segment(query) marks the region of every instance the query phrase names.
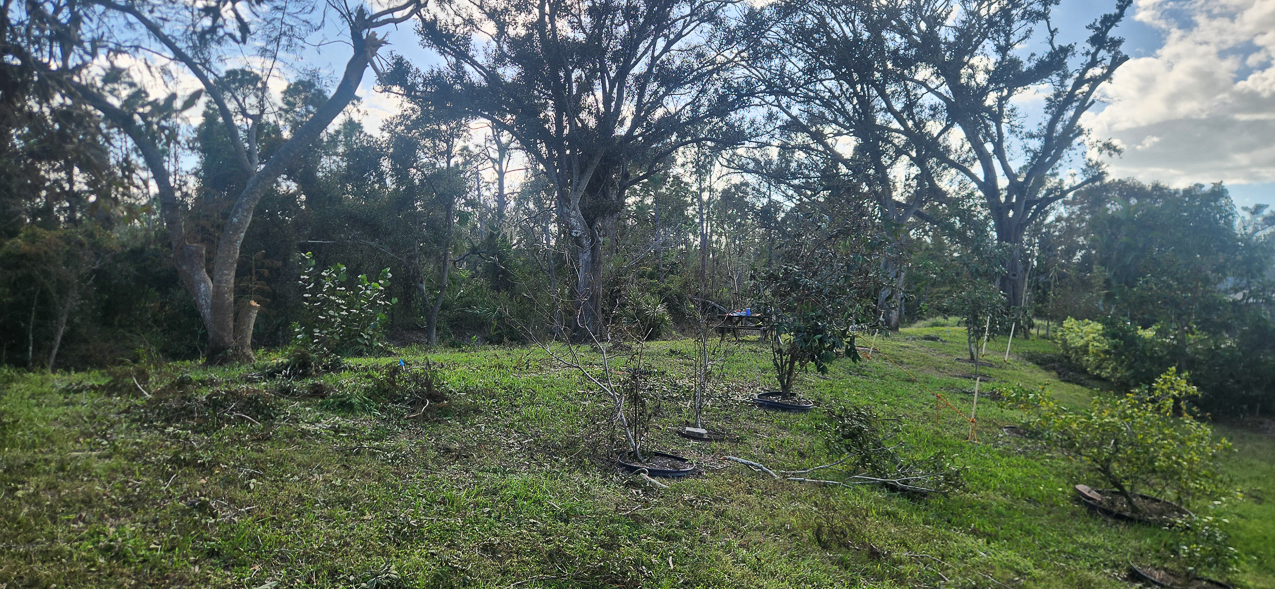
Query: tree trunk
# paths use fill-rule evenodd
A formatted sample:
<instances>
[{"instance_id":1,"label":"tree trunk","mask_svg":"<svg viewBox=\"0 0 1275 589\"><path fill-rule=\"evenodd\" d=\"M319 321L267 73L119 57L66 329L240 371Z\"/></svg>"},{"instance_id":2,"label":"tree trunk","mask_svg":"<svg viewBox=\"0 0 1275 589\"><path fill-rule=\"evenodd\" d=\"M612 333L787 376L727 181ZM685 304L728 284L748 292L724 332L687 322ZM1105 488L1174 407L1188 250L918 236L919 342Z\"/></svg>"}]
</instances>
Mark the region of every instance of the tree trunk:
<instances>
[{"instance_id":1,"label":"tree trunk","mask_svg":"<svg viewBox=\"0 0 1275 589\"><path fill-rule=\"evenodd\" d=\"M204 245L188 242L181 210L182 206L168 171L168 159L131 112L121 109L96 90L73 81L67 82L79 95L128 135L140 152L157 185L161 216L168 231L176 265L183 284L194 299L195 305L209 334L206 362L216 364L235 360L235 312L234 285L240 248L258 202L284 172L322 133L356 96L357 89L380 42L368 42L372 35L364 30L353 30L354 52L334 93L258 171L253 165L245 171L250 175L246 186L236 198L220 237L211 275L207 271ZM200 79L210 93L216 90L214 82ZM225 117L221 123L233 127L236 122Z\"/></svg>"},{"instance_id":2,"label":"tree trunk","mask_svg":"<svg viewBox=\"0 0 1275 589\"><path fill-rule=\"evenodd\" d=\"M427 319L427 331L428 345L435 346L437 343L436 330L437 332L437 321L445 296L449 281L450 259L444 259L440 277L440 287L429 315Z\"/></svg>"},{"instance_id":3,"label":"tree trunk","mask_svg":"<svg viewBox=\"0 0 1275 589\"><path fill-rule=\"evenodd\" d=\"M578 252L577 285L576 284L577 303L576 320L573 326L576 341L588 341L593 337L600 337L597 325L599 319L595 303L596 277L593 272L600 247L595 237L589 236L575 239Z\"/></svg>"},{"instance_id":4,"label":"tree trunk","mask_svg":"<svg viewBox=\"0 0 1275 589\"><path fill-rule=\"evenodd\" d=\"M253 332L260 308L259 304L250 299L242 299L238 307L234 332L235 340L233 353L237 361L250 362L255 361L252 345Z\"/></svg>"},{"instance_id":5,"label":"tree trunk","mask_svg":"<svg viewBox=\"0 0 1275 589\"><path fill-rule=\"evenodd\" d=\"M52 341L51 347L46 365L46 371L52 372L69 317L71 310L78 301L78 285L73 283L68 293L59 309Z\"/></svg>"},{"instance_id":6,"label":"tree trunk","mask_svg":"<svg viewBox=\"0 0 1275 589\"><path fill-rule=\"evenodd\" d=\"M889 331L898 331L902 317L902 304L905 273L903 267L888 259L883 259L881 263L883 272L890 280L890 284L882 288L878 295L878 307Z\"/></svg>"},{"instance_id":7,"label":"tree trunk","mask_svg":"<svg viewBox=\"0 0 1275 589\"><path fill-rule=\"evenodd\" d=\"M700 267L699 276L701 287L707 293L709 291L707 279L708 249L708 235L707 230L708 224L706 206L703 190L702 183L698 191L697 189L697 200L700 258Z\"/></svg>"},{"instance_id":8,"label":"tree trunk","mask_svg":"<svg viewBox=\"0 0 1275 589\"><path fill-rule=\"evenodd\" d=\"M34 328L39 295L40 291L38 287L34 293L30 317L28 324L28 350L27 365L28 369L34 368Z\"/></svg>"},{"instance_id":9,"label":"tree trunk","mask_svg":"<svg viewBox=\"0 0 1275 589\"><path fill-rule=\"evenodd\" d=\"M1023 307L1026 284L1026 275L1024 271L1020 249L1016 246L1006 261L1004 267L1004 273L1000 280L1000 288L1006 296L1011 309L1019 309Z\"/></svg>"},{"instance_id":10,"label":"tree trunk","mask_svg":"<svg viewBox=\"0 0 1275 589\"><path fill-rule=\"evenodd\" d=\"M543 225L543 235L546 252L549 287L549 292L553 294L553 300L557 301L558 289L556 277L555 252L551 232L549 215L543 215L544 220ZM563 325L560 305L554 304L552 316L553 316L553 329L556 334L562 335L563 329Z\"/></svg>"},{"instance_id":11,"label":"tree trunk","mask_svg":"<svg viewBox=\"0 0 1275 589\"><path fill-rule=\"evenodd\" d=\"M891 331L898 331L905 316L904 287L906 276L906 267L900 266L898 270L898 279L895 290L894 301L891 314L889 321L891 326Z\"/></svg>"},{"instance_id":12,"label":"tree trunk","mask_svg":"<svg viewBox=\"0 0 1275 589\"><path fill-rule=\"evenodd\" d=\"M446 228L442 252L440 260L440 287L436 298L427 319L427 333L428 343L431 347L437 345L436 331L438 318L445 296L449 280L449 273L451 265L451 253L453 237L453 231L455 212L455 196L448 200L446 210Z\"/></svg>"},{"instance_id":13,"label":"tree trunk","mask_svg":"<svg viewBox=\"0 0 1275 589\"><path fill-rule=\"evenodd\" d=\"M592 281L591 304L594 314L598 337L606 340L609 336L609 322L605 312L608 307L603 305L603 298L606 281L604 262L609 259L614 259L615 254L614 225L614 217L598 221L594 236L593 246L595 250L591 261L593 265L591 271ZM610 250L603 255L603 236L606 236Z\"/></svg>"},{"instance_id":14,"label":"tree trunk","mask_svg":"<svg viewBox=\"0 0 1275 589\"><path fill-rule=\"evenodd\" d=\"M572 327L572 338L578 342L585 342L599 335L597 327L598 315L594 304L594 290L596 286L596 278L593 274L595 256L600 248L592 228L587 223L578 207L572 207L568 212L568 225L577 251L576 312Z\"/></svg>"},{"instance_id":15,"label":"tree trunk","mask_svg":"<svg viewBox=\"0 0 1275 589\"><path fill-rule=\"evenodd\" d=\"M237 199L227 218L214 260L211 295L209 303L209 348L206 361L213 364L233 361L234 333L234 285L240 247L252 218L255 206L281 175L321 134L355 97L357 89L371 59L365 40L356 38L355 54L348 63L344 74L334 94L294 134L249 181Z\"/></svg>"}]
</instances>

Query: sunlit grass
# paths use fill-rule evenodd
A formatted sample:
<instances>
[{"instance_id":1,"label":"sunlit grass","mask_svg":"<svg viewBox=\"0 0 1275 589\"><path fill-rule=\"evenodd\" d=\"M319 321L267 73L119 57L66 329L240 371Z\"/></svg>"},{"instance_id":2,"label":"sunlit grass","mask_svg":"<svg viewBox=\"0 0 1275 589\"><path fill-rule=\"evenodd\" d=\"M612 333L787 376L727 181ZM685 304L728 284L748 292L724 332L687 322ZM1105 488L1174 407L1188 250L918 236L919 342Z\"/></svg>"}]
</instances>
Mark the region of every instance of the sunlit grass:
<instances>
[{"instance_id":1,"label":"sunlit grass","mask_svg":"<svg viewBox=\"0 0 1275 589\"><path fill-rule=\"evenodd\" d=\"M450 390L448 405L410 422L403 407L344 410L314 398L271 398L274 419L228 418L214 426L164 417L140 390L95 391L76 383L105 382L106 374L12 375L0 399L0 583L12 586L289 586L354 587L378 578L386 587L576 587L615 586L794 587L1123 587L1128 562L1162 562L1171 534L1159 529L1113 522L1089 514L1072 501L1071 485L1088 481L1076 465L1033 440L1004 435L999 426L1020 423L1024 416L984 397L978 402L977 443L967 442L970 422L934 399L939 392L967 416L973 403L963 328L940 322L876 339L877 354L859 364L839 360L828 375L799 376L798 391L821 407L806 414L768 413L749 404L750 395L773 387L765 345L754 342L729 347L704 413L707 422L740 438L738 442L697 443L675 436L675 429L691 420L691 342L655 341L645 350L661 395L649 446L696 459L704 473L662 489L615 472L602 457L611 441L597 422L606 418L603 397L536 348L406 351L382 358L353 359L350 372L319 377L337 391L390 364L437 365ZM826 406L869 404L905 423L902 439L916 456L943 451L966 470L964 492L916 500L870 487L848 489L778 481L723 459L728 453L787 470L819 465L836 458L825 442ZM1219 427L1239 449L1226 463L1247 499L1222 507L1235 545L1247 558L1231 580L1244 587L1275 587L1275 439L1246 430ZM1084 403L1095 393L1024 360L1024 352L1053 353L1048 341L1016 339L1007 363L1002 338L989 343L981 395L1003 384L1044 385L1069 403ZM250 370L169 366L144 388L152 395L182 373L195 379L189 398L234 385L270 393L270 382L243 382Z\"/></svg>"}]
</instances>

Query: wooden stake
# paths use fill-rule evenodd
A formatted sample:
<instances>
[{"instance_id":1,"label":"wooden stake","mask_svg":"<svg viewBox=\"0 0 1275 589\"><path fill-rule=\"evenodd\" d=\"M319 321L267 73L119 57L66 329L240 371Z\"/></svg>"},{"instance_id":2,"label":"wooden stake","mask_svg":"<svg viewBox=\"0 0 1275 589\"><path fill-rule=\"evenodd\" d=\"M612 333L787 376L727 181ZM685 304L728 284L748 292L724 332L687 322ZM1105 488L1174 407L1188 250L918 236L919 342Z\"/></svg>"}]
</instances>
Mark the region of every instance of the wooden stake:
<instances>
[{"instance_id":1,"label":"wooden stake","mask_svg":"<svg viewBox=\"0 0 1275 589\"><path fill-rule=\"evenodd\" d=\"M874 337L868 353L868 360L870 360L874 351L875 343L879 330L874 330Z\"/></svg>"},{"instance_id":2,"label":"wooden stake","mask_svg":"<svg viewBox=\"0 0 1275 589\"><path fill-rule=\"evenodd\" d=\"M1011 326L1011 333L1010 333L1004 360L1008 363L1008 358L1012 344L1012 340L1014 335L1014 330L1016 326L1016 323L1012 323Z\"/></svg>"}]
</instances>

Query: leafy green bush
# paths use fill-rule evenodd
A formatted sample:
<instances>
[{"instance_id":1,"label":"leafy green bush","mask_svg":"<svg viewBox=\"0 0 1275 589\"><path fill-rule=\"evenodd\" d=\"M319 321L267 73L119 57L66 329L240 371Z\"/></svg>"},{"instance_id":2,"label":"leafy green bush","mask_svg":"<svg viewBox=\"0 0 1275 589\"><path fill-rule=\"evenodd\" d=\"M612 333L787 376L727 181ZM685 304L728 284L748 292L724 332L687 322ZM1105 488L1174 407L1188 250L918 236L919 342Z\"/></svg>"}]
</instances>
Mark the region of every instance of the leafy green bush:
<instances>
[{"instance_id":1,"label":"leafy green bush","mask_svg":"<svg viewBox=\"0 0 1275 589\"><path fill-rule=\"evenodd\" d=\"M1201 421L1190 400L1199 396L1198 390L1170 368L1151 385L1119 397L1098 396L1087 411L1074 411L1059 404L1043 391L1029 391L1021 387L1013 387L1003 392L1007 401L1035 413L1031 427L1041 430L1070 456L1083 460L1090 470L1123 496L1131 512L1141 512L1133 497L1140 492L1169 497L1184 504L1197 497L1216 496L1224 487L1217 458L1232 447L1226 439L1214 440L1210 426Z\"/></svg>"},{"instance_id":2,"label":"leafy green bush","mask_svg":"<svg viewBox=\"0 0 1275 589\"><path fill-rule=\"evenodd\" d=\"M659 339L672 325L672 319L666 306L656 294L645 292L631 293L623 310L623 321L635 330L635 335L644 341Z\"/></svg>"},{"instance_id":3,"label":"leafy green bush","mask_svg":"<svg viewBox=\"0 0 1275 589\"><path fill-rule=\"evenodd\" d=\"M831 361L843 354L856 363L860 359L855 347L856 335L850 329L856 314L861 311L855 300L856 291L845 284L851 279L839 274L814 278L801 266L786 265L763 274L761 279L766 288L756 306L766 317L773 336L769 338L772 363L783 396L790 396L797 372L812 364L820 374L827 374Z\"/></svg>"},{"instance_id":4,"label":"leafy green bush","mask_svg":"<svg viewBox=\"0 0 1275 589\"><path fill-rule=\"evenodd\" d=\"M1120 371L1112 356L1113 343L1106 336L1103 324L1089 320L1078 320L1068 317L1057 330L1055 338L1064 356L1072 363L1083 368L1089 374L1103 378L1113 379L1119 375Z\"/></svg>"},{"instance_id":5,"label":"leafy green bush","mask_svg":"<svg viewBox=\"0 0 1275 589\"><path fill-rule=\"evenodd\" d=\"M391 276L388 268L383 269L377 281L370 281L366 275L359 275L354 283L347 285L346 267L340 263L319 271L311 254L305 253L303 257L304 268L300 280L304 307L303 320L293 326L296 340L318 356L326 356L357 351L366 351L378 347L387 321L386 312L398 299L386 300L385 291Z\"/></svg>"},{"instance_id":6,"label":"leafy green bush","mask_svg":"<svg viewBox=\"0 0 1275 589\"><path fill-rule=\"evenodd\" d=\"M1056 340L1067 360L1094 376L1107 379L1123 388L1134 388L1151 384L1171 366L1192 374L1194 383L1204 392L1199 403L1212 411L1226 413L1246 413L1264 403L1268 406L1275 404L1271 383L1275 381L1275 326L1266 316L1251 314L1238 323L1243 325L1228 334L1212 334L1191 324L1176 328L1166 323L1156 323L1148 327L1140 327L1127 319L1112 317L1100 322L1067 318L1056 333Z\"/></svg>"},{"instance_id":7,"label":"leafy green bush","mask_svg":"<svg viewBox=\"0 0 1275 589\"><path fill-rule=\"evenodd\" d=\"M1230 546L1228 534L1221 528L1220 523L1229 523L1225 520L1211 515L1207 515L1179 522L1174 528L1177 532L1177 541L1171 552L1173 557L1187 572L1197 575L1235 571L1241 555L1236 549Z\"/></svg>"}]
</instances>

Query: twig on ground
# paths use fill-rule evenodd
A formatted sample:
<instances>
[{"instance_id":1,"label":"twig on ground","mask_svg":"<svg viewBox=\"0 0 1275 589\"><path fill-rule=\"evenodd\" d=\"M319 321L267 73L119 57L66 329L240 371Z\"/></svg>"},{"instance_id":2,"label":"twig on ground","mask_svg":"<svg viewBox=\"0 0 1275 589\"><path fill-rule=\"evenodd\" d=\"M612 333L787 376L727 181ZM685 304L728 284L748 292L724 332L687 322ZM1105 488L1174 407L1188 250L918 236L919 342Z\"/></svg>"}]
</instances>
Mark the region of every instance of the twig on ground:
<instances>
[{"instance_id":1,"label":"twig on ground","mask_svg":"<svg viewBox=\"0 0 1275 589\"><path fill-rule=\"evenodd\" d=\"M141 393L147 398L151 398L152 395L145 390L140 384L137 380L136 377L132 377L132 380Z\"/></svg>"},{"instance_id":2,"label":"twig on ground","mask_svg":"<svg viewBox=\"0 0 1275 589\"><path fill-rule=\"evenodd\" d=\"M659 488L666 489L670 487L666 484L660 483L649 476L646 472L642 471L637 471L639 476L646 481Z\"/></svg>"},{"instance_id":3,"label":"twig on ground","mask_svg":"<svg viewBox=\"0 0 1275 589\"><path fill-rule=\"evenodd\" d=\"M1009 588L1009 586L982 572L976 573L984 577L1000 586Z\"/></svg>"},{"instance_id":4,"label":"twig on ground","mask_svg":"<svg viewBox=\"0 0 1275 589\"><path fill-rule=\"evenodd\" d=\"M788 471L778 471L778 472L786 475L797 474L803 474L840 465L848 460L851 456L847 456L833 463L814 467L809 469Z\"/></svg>"},{"instance_id":5,"label":"twig on ground","mask_svg":"<svg viewBox=\"0 0 1275 589\"><path fill-rule=\"evenodd\" d=\"M798 477L788 477L788 480L799 482L804 482L833 485L846 487L850 486L841 481L837 481L820 479L813 479Z\"/></svg>"},{"instance_id":6,"label":"twig on ground","mask_svg":"<svg viewBox=\"0 0 1275 589\"><path fill-rule=\"evenodd\" d=\"M759 469L770 475L776 479L781 479L775 472L761 464L732 456L725 456L724 459L740 463L755 469Z\"/></svg>"},{"instance_id":7,"label":"twig on ground","mask_svg":"<svg viewBox=\"0 0 1275 589\"><path fill-rule=\"evenodd\" d=\"M405 416L405 419L411 419L422 416L424 412L430 405L430 400L426 398L424 406L421 407L420 410L415 413Z\"/></svg>"},{"instance_id":8,"label":"twig on ground","mask_svg":"<svg viewBox=\"0 0 1275 589\"><path fill-rule=\"evenodd\" d=\"M517 587L532 582L550 580L564 580L570 578L562 575L544 575L530 578L520 581L512 583L509 587Z\"/></svg>"}]
</instances>

